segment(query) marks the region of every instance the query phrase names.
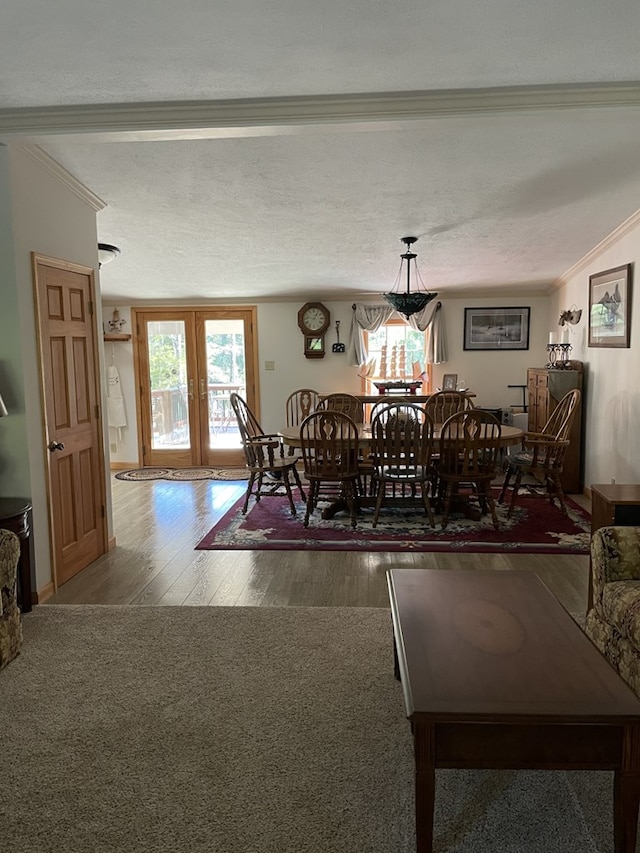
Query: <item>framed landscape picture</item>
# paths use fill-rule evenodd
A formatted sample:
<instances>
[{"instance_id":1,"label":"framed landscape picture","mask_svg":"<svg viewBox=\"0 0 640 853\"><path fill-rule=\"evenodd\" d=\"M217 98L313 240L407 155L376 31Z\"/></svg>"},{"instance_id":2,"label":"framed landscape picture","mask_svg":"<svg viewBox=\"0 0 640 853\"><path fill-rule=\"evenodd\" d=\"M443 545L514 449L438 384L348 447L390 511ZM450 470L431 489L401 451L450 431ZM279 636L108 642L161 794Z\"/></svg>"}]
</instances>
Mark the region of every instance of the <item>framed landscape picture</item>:
<instances>
[{"instance_id":1,"label":"framed landscape picture","mask_svg":"<svg viewBox=\"0 0 640 853\"><path fill-rule=\"evenodd\" d=\"M611 347L628 348L630 344L630 318L632 275L632 264L625 265L589 276L589 326L588 347Z\"/></svg>"},{"instance_id":2,"label":"framed landscape picture","mask_svg":"<svg viewBox=\"0 0 640 853\"><path fill-rule=\"evenodd\" d=\"M530 307L515 307L513 308L465 308L464 331L464 350L529 350L529 342Z\"/></svg>"}]
</instances>

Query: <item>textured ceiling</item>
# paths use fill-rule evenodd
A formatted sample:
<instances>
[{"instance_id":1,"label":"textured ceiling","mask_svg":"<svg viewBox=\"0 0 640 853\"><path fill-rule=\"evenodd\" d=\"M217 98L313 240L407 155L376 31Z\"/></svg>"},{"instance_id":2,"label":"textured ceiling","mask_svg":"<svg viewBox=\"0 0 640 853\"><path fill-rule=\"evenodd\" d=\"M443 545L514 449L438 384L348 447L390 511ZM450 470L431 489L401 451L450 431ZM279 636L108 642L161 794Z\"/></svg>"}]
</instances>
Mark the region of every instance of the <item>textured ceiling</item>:
<instances>
[{"instance_id":1,"label":"textured ceiling","mask_svg":"<svg viewBox=\"0 0 640 853\"><path fill-rule=\"evenodd\" d=\"M253 99L324 95L529 87L638 82L640 6L636 0L616 1L615 12L599 0L515 4L510 0L385 1L239 0L225 4L189 0L169 9L151 1L22 0L3 9L0 36L0 141L34 141L108 204L98 215L99 239L120 246L123 254L100 275L104 297L112 300L270 298L310 295L328 298L380 292L395 280L403 234L417 234L418 263L429 287L440 292L545 289L640 207L640 105L584 107L569 109L487 109L410 121L303 123L295 129L269 126L245 137L238 127L225 134L166 132L159 141L136 141L115 131L93 135L109 105ZM30 109L79 106L81 132L28 135Z\"/></svg>"}]
</instances>

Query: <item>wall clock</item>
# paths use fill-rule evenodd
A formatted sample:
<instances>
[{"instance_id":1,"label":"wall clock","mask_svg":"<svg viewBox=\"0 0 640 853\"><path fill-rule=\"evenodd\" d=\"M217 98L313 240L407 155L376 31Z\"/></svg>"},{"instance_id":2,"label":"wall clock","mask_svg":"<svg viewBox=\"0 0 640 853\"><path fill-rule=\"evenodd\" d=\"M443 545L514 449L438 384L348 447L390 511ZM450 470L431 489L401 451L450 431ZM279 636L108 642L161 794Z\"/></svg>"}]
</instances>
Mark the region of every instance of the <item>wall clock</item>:
<instances>
[{"instance_id":1,"label":"wall clock","mask_svg":"<svg viewBox=\"0 0 640 853\"><path fill-rule=\"evenodd\" d=\"M298 325L304 336L304 355L308 358L323 358L325 353L324 337L330 323L330 312L321 302L307 302L298 312Z\"/></svg>"}]
</instances>

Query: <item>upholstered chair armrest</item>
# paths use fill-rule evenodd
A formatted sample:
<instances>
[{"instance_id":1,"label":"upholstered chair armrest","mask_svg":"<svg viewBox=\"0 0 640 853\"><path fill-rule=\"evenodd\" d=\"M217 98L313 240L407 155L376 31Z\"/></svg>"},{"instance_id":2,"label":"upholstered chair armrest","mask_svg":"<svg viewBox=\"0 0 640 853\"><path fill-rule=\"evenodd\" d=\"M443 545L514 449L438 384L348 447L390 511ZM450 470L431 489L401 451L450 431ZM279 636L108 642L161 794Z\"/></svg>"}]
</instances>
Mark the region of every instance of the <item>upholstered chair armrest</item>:
<instances>
[{"instance_id":1,"label":"upholstered chair armrest","mask_svg":"<svg viewBox=\"0 0 640 853\"><path fill-rule=\"evenodd\" d=\"M17 569L20 553L20 542L18 536L14 533L5 529L0 529L0 616L5 615L9 612L11 607L15 605L17 597L16 585Z\"/></svg>"},{"instance_id":2,"label":"upholstered chair armrest","mask_svg":"<svg viewBox=\"0 0 640 853\"><path fill-rule=\"evenodd\" d=\"M640 527L628 526L610 526L597 529L591 538L591 564L593 591L593 600L596 607L600 604L605 584L611 582L629 580L640 580Z\"/></svg>"}]
</instances>

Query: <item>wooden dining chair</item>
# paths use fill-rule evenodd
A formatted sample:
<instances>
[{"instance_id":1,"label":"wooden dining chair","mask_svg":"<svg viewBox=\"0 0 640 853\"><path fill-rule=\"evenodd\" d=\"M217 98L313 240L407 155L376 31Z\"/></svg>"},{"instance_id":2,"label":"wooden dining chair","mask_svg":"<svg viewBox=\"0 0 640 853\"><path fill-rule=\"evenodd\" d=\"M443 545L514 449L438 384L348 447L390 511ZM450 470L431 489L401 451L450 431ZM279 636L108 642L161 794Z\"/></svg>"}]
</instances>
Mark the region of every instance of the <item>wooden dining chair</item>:
<instances>
[{"instance_id":1,"label":"wooden dining chair","mask_svg":"<svg viewBox=\"0 0 640 853\"><path fill-rule=\"evenodd\" d=\"M434 519L429 496L435 473L431 463L434 424L422 407L416 404L394 403L378 408L371 424L371 451L372 477L376 492L376 501L372 526L377 527L380 510L389 497L394 502L413 499L419 489L425 511L430 523L434 528Z\"/></svg>"},{"instance_id":2,"label":"wooden dining chair","mask_svg":"<svg viewBox=\"0 0 640 853\"><path fill-rule=\"evenodd\" d=\"M439 487L439 497L443 504L442 529L446 528L454 498L462 499L461 488L468 488L478 498L481 513L485 514L489 508L495 530L500 526L491 492L491 483L494 478L500 449L501 425L497 418L489 412L474 408L453 414L444 423L440 432L438 469Z\"/></svg>"},{"instance_id":3,"label":"wooden dining chair","mask_svg":"<svg viewBox=\"0 0 640 853\"><path fill-rule=\"evenodd\" d=\"M561 399L544 426L541 432L526 432L523 438L522 447L518 452L509 456L507 460L503 484L498 500L503 503L510 486L512 490L507 517L511 518L523 477L528 474L533 477L538 485L543 485L545 490L541 497L548 498L552 505L556 499L564 515L568 515L561 480L566 452L570 444L571 429L576 416L582 391L574 388ZM528 496L539 496L535 494Z\"/></svg>"},{"instance_id":4,"label":"wooden dining chair","mask_svg":"<svg viewBox=\"0 0 640 853\"><path fill-rule=\"evenodd\" d=\"M359 443L358 428L352 419L342 412L321 410L311 414L303 422L300 429L300 435L304 473L309 485L304 525L308 527L310 515L316 510L319 499L333 499L334 505L342 505L349 510L352 528L356 527L358 484L360 473L358 465L358 451Z\"/></svg>"},{"instance_id":5,"label":"wooden dining chair","mask_svg":"<svg viewBox=\"0 0 640 853\"><path fill-rule=\"evenodd\" d=\"M318 392L312 389L305 388L296 390L290 394L286 401L285 408L286 427L292 427L299 426L305 418L315 410L319 402L320 398ZM289 446L288 451L288 455L293 455L295 451L294 446Z\"/></svg>"},{"instance_id":6,"label":"wooden dining chair","mask_svg":"<svg viewBox=\"0 0 640 853\"><path fill-rule=\"evenodd\" d=\"M349 417L357 424L363 423L364 419L364 406L363 402L353 395L346 393L332 393L322 397L317 408L327 411L336 411L345 414Z\"/></svg>"},{"instance_id":7,"label":"wooden dining chair","mask_svg":"<svg viewBox=\"0 0 640 853\"><path fill-rule=\"evenodd\" d=\"M424 406L426 412L430 417L434 424L443 424L452 415L458 412L473 409L474 405L471 398L462 392L456 391L440 391L431 395Z\"/></svg>"},{"instance_id":8,"label":"wooden dining chair","mask_svg":"<svg viewBox=\"0 0 640 853\"><path fill-rule=\"evenodd\" d=\"M296 516L296 509L293 499L290 477L292 474L303 501L306 500L299 474L296 467L297 459L290 456L285 457L282 439L276 434L265 433L245 400L236 393L231 393L230 402L237 421L249 476L242 513L246 514L252 493L258 503L262 497L275 496L282 496L283 490L288 499L292 515Z\"/></svg>"}]
</instances>

